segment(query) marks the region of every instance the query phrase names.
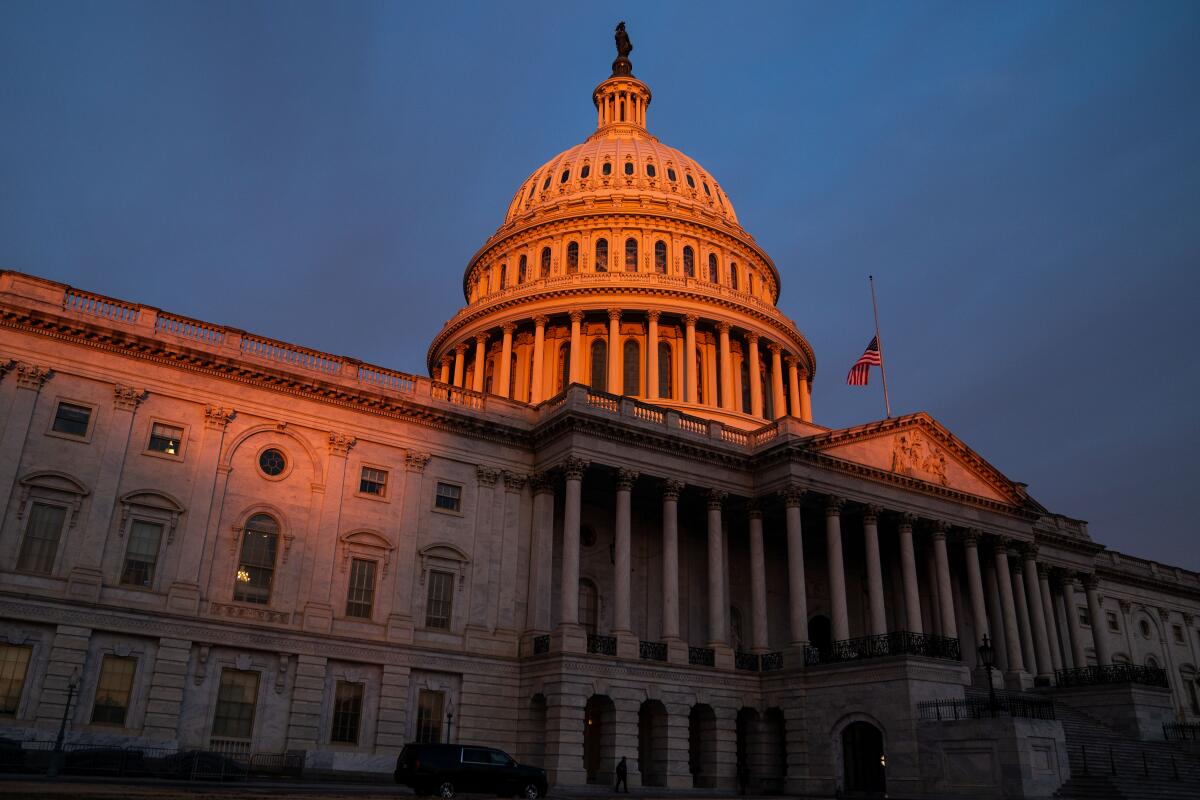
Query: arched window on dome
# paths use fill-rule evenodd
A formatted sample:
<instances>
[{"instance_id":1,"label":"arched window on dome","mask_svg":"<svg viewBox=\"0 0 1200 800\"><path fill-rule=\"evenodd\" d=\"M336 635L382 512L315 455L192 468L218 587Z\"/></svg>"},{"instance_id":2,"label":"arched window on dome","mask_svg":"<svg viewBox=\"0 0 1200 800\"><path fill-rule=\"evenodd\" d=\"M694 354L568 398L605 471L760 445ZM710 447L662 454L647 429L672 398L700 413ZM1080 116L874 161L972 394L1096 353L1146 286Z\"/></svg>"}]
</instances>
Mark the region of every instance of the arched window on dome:
<instances>
[{"instance_id":1,"label":"arched window on dome","mask_svg":"<svg viewBox=\"0 0 1200 800\"><path fill-rule=\"evenodd\" d=\"M691 278L695 277L695 261L693 248L690 245L683 248L683 267L685 277Z\"/></svg>"},{"instance_id":2,"label":"arched window on dome","mask_svg":"<svg viewBox=\"0 0 1200 800\"><path fill-rule=\"evenodd\" d=\"M546 191L549 187L552 179L552 175L547 175L545 179L542 187L542 191Z\"/></svg>"},{"instance_id":3,"label":"arched window on dome","mask_svg":"<svg viewBox=\"0 0 1200 800\"><path fill-rule=\"evenodd\" d=\"M606 239L601 238L596 241L595 250L595 272L607 272L608 266L608 243Z\"/></svg>"},{"instance_id":4,"label":"arched window on dome","mask_svg":"<svg viewBox=\"0 0 1200 800\"><path fill-rule=\"evenodd\" d=\"M581 180L589 178L590 172L590 164L585 164L581 169L579 176Z\"/></svg>"},{"instance_id":5,"label":"arched window on dome","mask_svg":"<svg viewBox=\"0 0 1200 800\"><path fill-rule=\"evenodd\" d=\"M747 271L747 284L748 282L747 292L752 295L754 295L755 288L754 285L755 282L754 277L754 273L748 270Z\"/></svg>"},{"instance_id":6,"label":"arched window on dome","mask_svg":"<svg viewBox=\"0 0 1200 800\"><path fill-rule=\"evenodd\" d=\"M659 274L667 274L667 250L665 241L660 240L655 243L655 272Z\"/></svg>"},{"instance_id":7,"label":"arched window on dome","mask_svg":"<svg viewBox=\"0 0 1200 800\"><path fill-rule=\"evenodd\" d=\"M607 342L602 339L595 339L591 345L591 364L590 385L593 390L600 391L607 391Z\"/></svg>"},{"instance_id":8,"label":"arched window on dome","mask_svg":"<svg viewBox=\"0 0 1200 800\"><path fill-rule=\"evenodd\" d=\"M704 191L707 196L711 197L712 195L710 188L706 181L702 183Z\"/></svg>"},{"instance_id":9,"label":"arched window on dome","mask_svg":"<svg viewBox=\"0 0 1200 800\"><path fill-rule=\"evenodd\" d=\"M625 241L625 271L636 272L638 259L638 244L636 238L630 237Z\"/></svg>"},{"instance_id":10,"label":"arched window on dome","mask_svg":"<svg viewBox=\"0 0 1200 800\"><path fill-rule=\"evenodd\" d=\"M498 288L501 290L505 289L507 284L507 267L505 263L500 266L499 277L499 284Z\"/></svg>"},{"instance_id":11,"label":"arched window on dome","mask_svg":"<svg viewBox=\"0 0 1200 800\"><path fill-rule=\"evenodd\" d=\"M602 166L602 175L607 176L611 175L612 171L612 166L611 162L606 162Z\"/></svg>"},{"instance_id":12,"label":"arched window on dome","mask_svg":"<svg viewBox=\"0 0 1200 800\"><path fill-rule=\"evenodd\" d=\"M739 283L737 266L735 262L730 262L730 288L737 291L739 288Z\"/></svg>"},{"instance_id":13,"label":"arched window on dome","mask_svg":"<svg viewBox=\"0 0 1200 800\"><path fill-rule=\"evenodd\" d=\"M527 275L527 255L521 255L519 259L518 274L517 280L518 284L522 284L526 281Z\"/></svg>"},{"instance_id":14,"label":"arched window on dome","mask_svg":"<svg viewBox=\"0 0 1200 800\"><path fill-rule=\"evenodd\" d=\"M690 188L695 189L695 183L691 173L685 174L686 181L689 187Z\"/></svg>"},{"instance_id":15,"label":"arched window on dome","mask_svg":"<svg viewBox=\"0 0 1200 800\"><path fill-rule=\"evenodd\" d=\"M557 392L561 392L569 385L570 371L570 343L566 342L559 348L557 376L558 376Z\"/></svg>"},{"instance_id":16,"label":"arched window on dome","mask_svg":"<svg viewBox=\"0 0 1200 800\"><path fill-rule=\"evenodd\" d=\"M490 294L491 290L491 276L490 272L485 272L483 276L483 293L485 296Z\"/></svg>"},{"instance_id":17,"label":"arched window on dome","mask_svg":"<svg viewBox=\"0 0 1200 800\"><path fill-rule=\"evenodd\" d=\"M646 164L646 173L648 177L652 178L656 177L656 167L651 163Z\"/></svg>"},{"instance_id":18,"label":"arched window on dome","mask_svg":"<svg viewBox=\"0 0 1200 800\"><path fill-rule=\"evenodd\" d=\"M570 173L570 169L564 169L561 175L560 179L560 183L565 184L569 179Z\"/></svg>"},{"instance_id":19,"label":"arched window on dome","mask_svg":"<svg viewBox=\"0 0 1200 800\"><path fill-rule=\"evenodd\" d=\"M634 165L632 161L626 161L624 167L624 171L625 175L630 176L634 175Z\"/></svg>"},{"instance_id":20,"label":"arched window on dome","mask_svg":"<svg viewBox=\"0 0 1200 800\"><path fill-rule=\"evenodd\" d=\"M641 395L640 382L641 371L640 356L640 346L637 340L632 338L626 340L623 346L623 394L631 396Z\"/></svg>"},{"instance_id":21,"label":"arched window on dome","mask_svg":"<svg viewBox=\"0 0 1200 800\"><path fill-rule=\"evenodd\" d=\"M670 344L666 342L660 342L658 346L659 353L658 358L658 397L665 399L673 399L673 394L672 378L673 374L672 365L672 352Z\"/></svg>"},{"instance_id":22,"label":"arched window on dome","mask_svg":"<svg viewBox=\"0 0 1200 800\"><path fill-rule=\"evenodd\" d=\"M528 201L532 198L536 189L536 179L530 182L529 190L526 199Z\"/></svg>"},{"instance_id":23,"label":"arched window on dome","mask_svg":"<svg viewBox=\"0 0 1200 800\"><path fill-rule=\"evenodd\" d=\"M668 179L672 182L677 182L677 177L676 173L674 169L669 166L667 170L667 175Z\"/></svg>"},{"instance_id":24,"label":"arched window on dome","mask_svg":"<svg viewBox=\"0 0 1200 800\"><path fill-rule=\"evenodd\" d=\"M544 247L541 252L540 263L540 277L545 278L550 277L551 265L551 251L549 247Z\"/></svg>"},{"instance_id":25,"label":"arched window on dome","mask_svg":"<svg viewBox=\"0 0 1200 800\"><path fill-rule=\"evenodd\" d=\"M708 259L708 280L713 283L719 283L719 269L717 256L710 252Z\"/></svg>"},{"instance_id":26,"label":"arched window on dome","mask_svg":"<svg viewBox=\"0 0 1200 800\"><path fill-rule=\"evenodd\" d=\"M567 251L567 273L572 274L578 272L579 264L579 243L573 241L568 244Z\"/></svg>"}]
</instances>

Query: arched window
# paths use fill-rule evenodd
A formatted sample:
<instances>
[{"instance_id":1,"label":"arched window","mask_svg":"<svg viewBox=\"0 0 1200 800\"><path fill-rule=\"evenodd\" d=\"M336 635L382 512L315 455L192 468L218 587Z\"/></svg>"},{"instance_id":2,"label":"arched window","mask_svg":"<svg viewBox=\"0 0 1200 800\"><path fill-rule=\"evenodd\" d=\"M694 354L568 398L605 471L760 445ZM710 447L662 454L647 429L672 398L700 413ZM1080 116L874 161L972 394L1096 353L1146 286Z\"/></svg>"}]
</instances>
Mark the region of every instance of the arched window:
<instances>
[{"instance_id":1,"label":"arched window","mask_svg":"<svg viewBox=\"0 0 1200 800\"><path fill-rule=\"evenodd\" d=\"M672 378L673 374L671 359L672 353L670 345L666 342L660 342L658 346L658 397L670 400L673 396Z\"/></svg>"},{"instance_id":2,"label":"arched window","mask_svg":"<svg viewBox=\"0 0 1200 800\"><path fill-rule=\"evenodd\" d=\"M623 346L623 391L625 395L635 396L640 394L640 377L641 373L640 356L640 347L637 339L627 339Z\"/></svg>"},{"instance_id":3,"label":"arched window","mask_svg":"<svg viewBox=\"0 0 1200 800\"><path fill-rule=\"evenodd\" d=\"M701 404L705 404L705 382L701 354L697 352L694 366L695 370L693 379L696 386L696 392L697 402Z\"/></svg>"},{"instance_id":4,"label":"arched window","mask_svg":"<svg viewBox=\"0 0 1200 800\"><path fill-rule=\"evenodd\" d=\"M690 188L695 189L695 183L693 178L691 174L687 173L685 176L687 184Z\"/></svg>"},{"instance_id":5,"label":"arched window","mask_svg":"<svg viewBox=\"0 0 1200 800\"><path fill-rule=\"evenodd\" d=\"M739 290L739 284L737 266L735 262L730 262L730 288L734 290Z\"/></svg>"},{"instance_id":6,"label":"arched window","mask_svg":"<svg viewBox=\"0 0 1200 800\"><path fill-rule=\"evenodd\" d=\"M551 175L547 175L544 182L542 187L542 191L546 191L548 189L552 179Z\"/></svg>"},{"instance_id":7,"label":"arched window","mask_svg":"<svg viewBox=\"0 0 1200 800\"><path fill-rule=\"evenodd\" d=\"M677 178L674 168L668 167L667 172L668 179L672 182L676 182Z\"/></svg>"},{"instance_id":8,"label":"arched window","mask_svg":"<svg viewBox=\"0 0 1200 800\"><path fill-rule=\"evenodd\" d=\"M638 244L635 238L630 237L626 240L625 247L625 270L636 272L638 259Z\"/></svg>"},{"instance_id":9,"label":"arched window","mask_svg":"<svg viewBox=\"0 0 1200 800\"><path fill-rule=\"evenodd\" d=\"M760 379L761 393L763 408L763 417L769 420L775 418L773 406L774 398L771 390L765 365L760 364Z\"/></svg>"},{"instance_id":10,"label":"arched window","mask_svg":"<svg viewBox=\"0 0 1200 800\"><path fill-rule=\"evenodd\" d=\"M568 244L567 251L567 272L571 274L578 272L579 264L579 244L573 241Z\"/></svg>"},{"instance_id":11,"label":"arched window","mask_svg":"<svg viewBox=\"0 0 1200 800\"><path fill-rule=\"evenodd\" d=\"M602 174L605 176L611 175L612 171L612 166L611 162L605 162L602 166Z\"/></svg>"},{"instance_id":12,"label":"arched window","mask_svg":"<svg viewBox=\"0 0 1200 800\"><path fill-rule=\"evenodd\" d=\"M234 596L235 601L265 605L269 603L274 576L279 530L278 522L266 514L256 514L247 521L243 529L239 560L236 572Z\"/></svg>"},{"instance_id":13,"label":"arched window","mask_svg":"<svg viewBox=\"0 0 1200 800\"><path fill-rule=\"evenodd\" d=\"M708 278L710 282L717 283L719 282L719 272L717 256L710 252L708 260L709 273Z\"/></svg>"},{"instance_id":14,"label":"arched window","mask_svg":"<svg viewBox=\"0 0 1200 800\"><path fill-rule=\"evenodd\" d=\"M655 272L659 274L667 274L667 249L664 241L658 240L655 245Z\"/></svg>"},{"instance_id":15,"label":"arched window","mask_svg":"<svg viewBox=\"0 0 1200 800\"><path fill-rule=\"evenodd\" d=\"M648 177L652 178L656 177L656 171L655 166L651 163L646 164L646 173Z\"/></svg>"},{"instance_id":16,"label":"arched window","mask_svg":"<svg viewBox=\"0 0 1200 800\"><path fill-rule=\"evenodd\" d=\"M486 357L484 365L484 381L483 392L491 395L494 383L494 374L496 363L496 359Z\"/></svg>"},{"instance_id":17,"label":"arched window","mask_svg":"<svg viewBox=\"0 0 1200 800\"><path fill-rule=\"evenodd\" d=\"M625 175L630 176L634 174L634 165L632 161L627 161L624 166L624 171Z\"/></svg>"},{"instance_id":18,"label":"arched window","mask_svg":"<svg viewBox=\"0 0 1200 800\"><path fill-rule=\"evenodd\" d=\"M607 391L607 343L602 339L595 339L591 345L591 388L598 391Z\"/></svg>"},{"instance_id":19,"label":"arched window","mask_svg":"<svg viewBox=\"0 0 1200 800\"><path fill-rule=\"evenodd\" d=\"M685 277L695 277L694 249L690 246L683 247L683 265Z\"/></svg>"},{"instance_id":20,"label":"arched window","mask_svg":"<svg viewBox=\"0 0 1200 800\"><path fill-rule=\"evenodd\" d=\"M597 631L599 606L598 597L598 590L593 582L585 578L580 580L578 600L579 623L588 635L595 635Z\"/></svg>"},{"instance_id":21,"label":"arched window","mask_svg":"<svg viewBox=\"0 0 1200 800\"><path fill-rule=\"evenodd\" d=\"M595 272L606 272L608 265L608 243L606 239L602 238L596 241L595 250Z\"/></svg>"},{"instance_id":22,"label":"arched window","mask_svg":"<svg viewBox=\"0 0 1200 800\"><path fill-rule=\"evenodd\" d=\"M565 183L568 181L570 173L569 169L564 169L562 173L561 172L560 183Z\"/></svg>"},{"instance_id":23,"label":"arched window","mask_svg":"<svg viewBox=\"0 0 1200 800\"><path fill-rule=\"evenodd\" d=\"M748 286L747 290L749 294L754 295L754 276L753 272L747 272L747 280Z\"/></svg>"},{"instance_id":24,"label":"arched window","mask_svg":"<svg viewBox=\"0 0 1200 800\"><path fill-rule=\"evenodd\" d=\"M540 275L543 278L549 277L551 268L551 251L549 247L544 247L541 252Z\"/></svg>"},{"instance_id":25,"label":"arched window","mask_svg":"<svg viewBox=\"0 0 1200 800\"><path fill-rule=\"evenodd\" d=\"M750 413L751 409L751 387L749 377L749 367L748 358L743 358L740 367L741 389L741 409L743 413Z\"/></svg>"},{"instance_id":26,"label":"arched window","mask_svg":"<svg viewBox=\"0 0 1200 800\"><path fill-rule=\"evenodd\" d=\"M490 272L485 272L483 276L483 294L486 295L490 294L491 288L491 276Z\"/></svg>"},{"instance_id":27,"label":"arched window","mask_svg":"<svg viewBox=\"0 0 1200 800\"><path fill-rule=\"evenodd\" d=\"M558 382L557 391L561 392L569 385L570 373L570 343L568 342L562 345L559 351L558 366Z\"/></svg>"},{"instance_id":28,"label":"arched window","mask_svg":"<svg viewBox=\"0 0 1200 800\"><path fill-rule=\"evenodd\" d=\"M499 277L499 289L502 290L506 288L507 282L507 268L506 264L502 264L500 268Z\"/></svg>"},{"instance_id":29,"label":"arched window","mask_svg":"<svg viewBox=\"0 0 1200 800\"><path fill-rule=\"evenodd\" d=\"M580 176L579 176L581 180L589 177L590 173L590 165L586 164L581 168Z\"/></svg>"},{"instance_id":30,"label":"arched window","mask_svg":"<svg viewBox=\"0 0 1200 800\"><path fill-rule=\"evenodd\" d=\"M711 192L707 183L708 182L702 182L703 189L706 195L711 197Z\"/></svg>"},{"instance_id":31,"label":"arched window","mask_svg":"<svg viewBox=\"0 0 1200 800\"><path fill-rule=\"evenodd\" d=\"M517 284L522 284L526 281L527 275L527 255L521 255L519 261Z\"/></svg>"}]
</instances>

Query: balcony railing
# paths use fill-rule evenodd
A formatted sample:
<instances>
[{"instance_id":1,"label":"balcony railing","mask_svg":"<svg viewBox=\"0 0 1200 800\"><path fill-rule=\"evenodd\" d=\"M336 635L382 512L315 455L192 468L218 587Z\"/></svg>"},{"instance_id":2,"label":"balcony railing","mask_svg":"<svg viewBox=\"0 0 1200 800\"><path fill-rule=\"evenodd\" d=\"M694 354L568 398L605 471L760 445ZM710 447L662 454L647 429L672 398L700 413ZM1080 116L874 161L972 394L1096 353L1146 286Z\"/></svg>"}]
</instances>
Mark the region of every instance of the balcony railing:
<instances>
[{"instance_id":1,"label":"balcony railing","mask_svg":"<svg viewBox=\"0 0 1200 800\"><path fill-rule=\"evenodd\" d=\"M550 634L545 634L543 635L535 636L533 639L533 654L536 655L548 653L550 649Z\"/></svg>"},{"instance_id":2,"label":"balcony railing","mask_svg":"<svg viewBox=\"0 0 1200 800\"><path fill-rule=\"evenodd\" d=\"M668 653L666 643L662 642L644 641L639 642L639 657L645 660L666 661Z\"/></svg>"},{"instance_id":3,"label":"balcony railing","mask_svg":"<svg viewBox=\"0 0 1200 800\"><path fill-rule=\"evenodd\" d=\"M735 654L735 667L742 670L757 671L760 669L760 659L758 654L738 651Z\"/></svg>"},{"instance_id":4,"label":"balcony railing","mask_svg":"<svg viewBox=\"0 0 1200 800\"><path fill-rule=\"evenodd\" d=\"M1200 723L1167 722L1162 725L1164 737L1167 741L1200 741Z\"/></svg>"},{"instance_id":5,"label":"balcony railing","mask_svg":"<svg viewBox=\"0 0 1200 800\"><path fill-rule=\"evenodd\" d=\"M715 651L711 648L693 647L689 647L688 656L688 660L690 665L713 667L715 664Z\"/></svg>"},{"instance_id":6,"label":"balcony railing","mask_svg":"<svg viewBox=\"0 0 1200 800\"><path fill-rule=\"evenodd\" d=\"M903 631L899 631L881 635L836 641L827 647L809 646L805 653L805 665L837 663L900 655L909 655L955 661L962 660L958 639Z\"/></svg>"},{"instance_id":7,"label":"balcony railing","mask_svg":"<svg viewBox=\"0 0 1200 800\"><path fill-rule=\"evenodd\" d=\"M617 650L615 637L592 634L587 635L587 652L590 654L597 654L615 656Z\"/></svg>"},{"instance_id":8,"label":"balcony railing","mask_svg":"<svg viewBox=\"0 0 1200 800\"><path fill-rule=\"evenodd\" d=\"M1129 664L1113 664L1105 666L1092 666L1056 671L1056 685L1061 688L1127 683L1156 687L1169 688L1167 673L1161 668Z\"/></svg>"},{"instance_id":9,"label":"balcony railing","mask_svg":"<svg viewBox=\"0 0 1200 800\"><path fill-rule=\"evenodd\" d=\"M763 672L779 670L783 668L783 656L782 652L769 652L761 655L760 660L760 668Z\"/></svg>"},{"instance_id":10,"label":"balcony railing","mask_svg":"<svg viewBox=\"0 0 1200 800\"><path fill-rule=\"evenodd\" d=\"M919 718L924 721L946 721L987 718L1002 715L1032 719L1055 720L1055 714L1053 700L1010 695L998 693L994 700L989 698L971 698L936 700L918 703Z\"/></svg>"}]
</instances>

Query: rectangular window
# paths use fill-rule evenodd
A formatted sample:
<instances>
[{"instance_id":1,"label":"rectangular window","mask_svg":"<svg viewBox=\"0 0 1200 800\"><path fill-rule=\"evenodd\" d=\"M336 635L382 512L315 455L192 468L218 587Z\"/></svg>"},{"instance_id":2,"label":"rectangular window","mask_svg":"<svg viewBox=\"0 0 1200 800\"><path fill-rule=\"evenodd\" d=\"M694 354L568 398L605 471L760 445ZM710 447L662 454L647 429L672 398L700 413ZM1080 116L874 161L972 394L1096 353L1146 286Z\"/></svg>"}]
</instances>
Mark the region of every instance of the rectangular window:
<instances>
[{"instance_id":1,"label":"rectangular window","mask_svg":"<svg viewBox=\"0 0 1200 800\"><path fill-rule=\"evenodd\" d=\"M1078 618L1081 625L1090 627L1090 617L1088 609L1085 607L1078 607Z\"/></svg>"},{"instance_id":2,"label":"rectangular window","mask_svg":"<svg viewBox=\"0 0 1200 800\"><path fill-rule=\"evenodd\" d=\"M1179 644L1183 644L1185 643L1182 626L1177 625L1173 625L1173 635L1175 643Z\"/></svg>"},{"instance_id":3,"label":"rectangular window","mask_svg":"<svg viewBox=\"0 0 1200 800\"><path fill-rule=\"evenodd\" d=\"M163 529L163 525L135 519L131 524L129 538L121 580L121 584L151 589L153 583L156 563Z\"/></svg>"},{"instance_id":4,"label":"rectangular window","mask_svg":"<svg viewBox=\"0 0 1200 800\"><path fill-rule=\"evenodd\" d=\"M29 663L32 651L32 647L0 644L0 716L15 716L18 710Z\"/></svg>"},{"instance_id":5,"label":"rectangular window","mask_svg":"<svg viewBox=\"0 0 1200 800\"><path fill-rule=\"evenodd\" d=\"M360 493L383 497L386 495L386 490L388 473L384 470L363 466L360 481Z\"/></svg>"},{"instance_id":6,"label":"rectangular window","mask_svg":"<svg viewBox=\"0 0 1200 800\"><path fill-rule=\"evenodd\" d=\"M461 510L461 487L449 483L438 482L435 503L435 508L457 512Z\"/></svg>"},{"instance_id":7,"label":"rectangular window","mask_svg":"<svg viewBox=\"0 0 1200 800\"><path fill-rule=\"evenodd\" d=\"M257 672L232 669L222 669L212 730L212 737L248 740L252 739L253 727L258 691L259 676Z\"/></svg>"},{"instance_id":8,"label":"rectangular window","mask_svg":"<svg viewBox=\"0 0 1200 800\"><path fill-rule=\"evenodd\" d=\"M17 567L19 571L48 574L53 571L59 542L66 516L65 507L34 503L30 511L29 518L18 559Z\"/></svg>"},{"instance_id":9,"label":"rectangular window","mask_svg":"<svg viewBox=\"0 0 1200 800\"><path fill-rule=\"evenodd\" d=\"M54 432L80 437L86 437L89 430L90 417L92 412L91 408L66 402L60 402L57 407L52 427Z\"/></svg>"},{"instance_id":10,"label":"rectangular window","mask_svg":"<svg viewBox=\"0 0 1200 800\"><path fill-rule=\"evenodd\" d=\"M331 742L357 744L359 735L363 697L363 684L338 681L336 685L332 721Z\"/></svg>"},{"instance_id":11,"label":"rectangular window","mask_svg":"<svg viewBox=\"0 0 1200 800\"><path fill-rule=\"evenodd\" d=\"M182 428L161 423L153 423L147 450L172 455L179 455L183 432Z\"/></svg>"},{"instance_id":12,"label":"rectangular window","mask_svg":"<svg viewBox=\"0 0 1200 800\"><path fill-rule=\"evenodd\" d=\"M426 613L426 627L444 629L448 630L450 626L452 606L452 593L454 577L451 573L436 571L430 571L428 578L428 591Z\"/></svg>"},{"instance_id":13,"label":"rectangular window","mask_svg":"<svg viewBox=\"0 0 1200 800\"><path fill-rule=\"evenodd\" d=\"M416 743L441 743L443 713L445 696L442 691L419 690L415 737Z\"/></svg>"},{"instance_id":14,"label":"rectangular window","mask_svg":"<svg viewBox=\"0 0 1200 800\"><path fill-rule=\"evenodd\" d=\"M137 659L133 657L120 657L106 654L103 659L97 686L92 716L92 723L124 727L136 669Z\"/></svg>"},{"instance_id":15,"label":"rectangular window","mask_svg":"<svg viewBox=\"0 0 1200 800\"><path fill-rule=\"evenodd\" d=\"M277 546L277 534L255 530L248 527L245 531L239 564L236 575L234 600L244 602L267 605L270 600Z\"/></svg>"},{"instance_id":16,"label":"rectangular window","mask_svg":"<svg viewBox=\"0 0 1200 800\"><path fill-rule=\"evenodd\" d=\"M351 560L346 611L346 616L369 619L372 613L375 588L376 568L376 562L357 558Z\"/></svg>"},{"instance_id":17,"label":"rectangular window","mask_svg":"<svg viewBox=\"0 0 1200 800\"><path fill-rule=\"evenodd\" d=\"M1106 617L1109 630L1115 632L1119 632L1120 628L1117 616L1115 612L1106 612Z\"/></svg>"}]
</instances>

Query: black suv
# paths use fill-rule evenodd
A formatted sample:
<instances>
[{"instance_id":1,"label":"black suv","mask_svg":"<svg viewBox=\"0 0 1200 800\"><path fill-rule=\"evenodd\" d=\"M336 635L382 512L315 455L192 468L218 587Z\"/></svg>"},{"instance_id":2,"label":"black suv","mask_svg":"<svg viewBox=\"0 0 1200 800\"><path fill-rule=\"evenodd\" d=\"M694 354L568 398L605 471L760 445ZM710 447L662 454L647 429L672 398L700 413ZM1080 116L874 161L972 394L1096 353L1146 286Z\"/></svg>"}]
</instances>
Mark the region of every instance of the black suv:
<instances>
[{"instance_id":1,"label":"black suv","mask_svg":"<svg viewBox=\"0 0 1200 800\"><path fill-rule=\"evenodd\" d=\"M445 800L449 800L460 792L478 792L510 797L515 795L528 800L537 800L547 793L547 777L544 769L519 764L504 752L490 747L452 744L411 744L405 746L398 757L394 777L397 783L409 786L419 795L435 795Z\"/></svg>"}]
</instances>

